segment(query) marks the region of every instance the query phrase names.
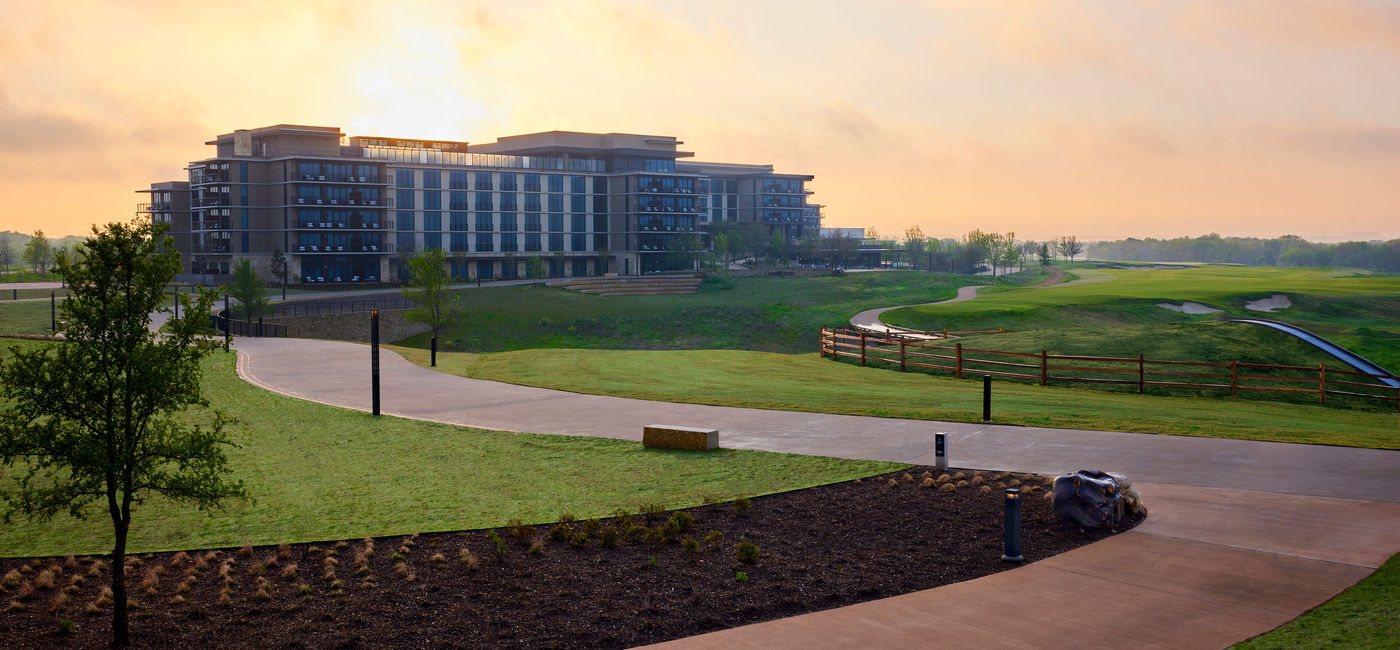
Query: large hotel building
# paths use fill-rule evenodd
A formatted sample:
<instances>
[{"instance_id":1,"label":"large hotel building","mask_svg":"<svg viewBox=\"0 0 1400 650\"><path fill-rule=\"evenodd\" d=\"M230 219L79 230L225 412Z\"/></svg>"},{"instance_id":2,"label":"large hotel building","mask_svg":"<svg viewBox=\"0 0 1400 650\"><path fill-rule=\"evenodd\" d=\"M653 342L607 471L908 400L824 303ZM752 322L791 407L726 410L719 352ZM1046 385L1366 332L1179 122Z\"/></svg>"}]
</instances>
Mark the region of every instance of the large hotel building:
<instances>
[{"instance_id":1,"label":"large hotel building","mask_svg":"<svg viewBox=\"0 0 1400 650\"><path fill-rule=\"evenodd\" d=\"M767 165L691 162L675 137L611 133L550 132L504 137L491 144L346 136L336 127L281 125L223 134L206 144L216 146L216 156L188 164L188 181L154 182L138 212L169 224L189 275L227 274L240 258L249 258L262 276L269 277L269 262L275 249L286 254L291 283L394 282L400 262L418 250L437 247L446 252L454 278L487 279L523 277L529 258L540 258L550 276L631 275L691 268L675 250L704 244L702 226L729 222L761 224L792 239L817 236L821 207L808 202L810 175L776 173Z\"/></svg>"}]
</instances>

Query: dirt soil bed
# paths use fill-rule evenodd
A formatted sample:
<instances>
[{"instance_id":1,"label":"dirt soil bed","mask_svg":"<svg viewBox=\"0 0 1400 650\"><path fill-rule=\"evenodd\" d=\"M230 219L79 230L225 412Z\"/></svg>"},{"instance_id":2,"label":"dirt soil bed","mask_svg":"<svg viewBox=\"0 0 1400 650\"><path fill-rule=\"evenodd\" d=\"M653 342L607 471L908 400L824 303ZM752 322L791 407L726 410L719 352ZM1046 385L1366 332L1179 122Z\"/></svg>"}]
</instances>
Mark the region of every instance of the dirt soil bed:
<instances>
[{"instance_id":1,"label":"dirt soil bed","mask_svg":"<svg viewBox=\"0 0 1400 650\"><path fill-rule=\"evenodd\" d=\"M1046 493L1047 477L964 471L965 486L951 492L923 484L925 471L935 482L942 472L920 466L905 472L751 499L747 513L729 502L672 513L636 514L628 518L514 529L429 534L284 546L139 555L128 574L133 642L139 647L349 648L354 647L624 647L660 641L931 588L1014 568L1002 560L1005 487L1024 487L1024 554L1029 562L1043 559L1110 535L1113 531L1087 531L1055 521ZM110 568L93 569L97 558L0 559L0 647L103 647L109 643L111 607L100 596L110 581ZM740 560L741 540L757 547L757 561ZM64 637L58 630L63 619L73 621L74 630Z\"/></svg>"}]
</instances>

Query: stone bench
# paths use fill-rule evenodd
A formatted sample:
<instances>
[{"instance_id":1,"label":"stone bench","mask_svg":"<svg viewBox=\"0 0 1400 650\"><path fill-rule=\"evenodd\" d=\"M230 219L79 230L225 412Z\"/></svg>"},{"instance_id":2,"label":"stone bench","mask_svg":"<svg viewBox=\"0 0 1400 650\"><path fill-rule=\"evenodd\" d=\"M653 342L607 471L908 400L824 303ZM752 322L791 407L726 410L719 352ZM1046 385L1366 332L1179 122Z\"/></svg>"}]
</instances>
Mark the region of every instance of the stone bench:
<instances>
[{"instance_id":1,"label":"stone bench","mask_svg":"<svg viewBox=\"0 0 1400 650\"><path fill-rule=\"evenodd\" d=\"M650 448L701 450L718 449L718 430L668 425L649 425L644 427L643 443L645 447Z\"/></svg>"}]
</instances>

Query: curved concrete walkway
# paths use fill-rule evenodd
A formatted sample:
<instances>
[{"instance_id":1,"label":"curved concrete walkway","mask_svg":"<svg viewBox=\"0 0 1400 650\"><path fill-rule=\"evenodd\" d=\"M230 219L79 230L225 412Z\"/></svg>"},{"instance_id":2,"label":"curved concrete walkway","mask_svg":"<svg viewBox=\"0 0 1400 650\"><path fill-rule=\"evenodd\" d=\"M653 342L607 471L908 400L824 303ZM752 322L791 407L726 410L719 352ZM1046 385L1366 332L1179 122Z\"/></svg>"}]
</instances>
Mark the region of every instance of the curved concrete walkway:
<instances>
[{"instance_id":1,"label":"curved concrete walkway","mask_svg":"<svg viewBox=\"0 0 1400 650\"><path fill-rule=\"evenodd\" d=\"M955 297L947 300L921 304L896 306L867 310L858 313L850 319L852 325L868 330L886 333L901 333L911 331L906 329L887 325L880 319L880 315L889 311L906 307L955 303L971 300L977 296L977 290L987 287L985 285L959 287Z\"/></svg>"},{"instance_id":2,"label":"curved concrete walkway","mask_svg":"<svg viewBox=\"0 0 1400 650\"><path fill-rule=\"evenodd\" d=\"M1090 467L1124 472L1137 481L1152 516L1134 531L1044 561L965 583L674 641L677 647L866 647L987 646L1218 647L1273 629L1364 577L1400 549L1400 452L1123 433L904 420L692 405L585 395L462 378L421 368L390 352L381 352L383 413L495 429L639 439L642 425L658 422L720 428L722 446L933 464L933 432L950 432L950 461L957 466L1049 473ZM369 347L350 343L285 339L238 339L239 372L247 381L288 395L361 410L369 409ZM1065 593L1092 594L1093 614L1067 615L1060 602Z\"/></svg>"}]
</instances>

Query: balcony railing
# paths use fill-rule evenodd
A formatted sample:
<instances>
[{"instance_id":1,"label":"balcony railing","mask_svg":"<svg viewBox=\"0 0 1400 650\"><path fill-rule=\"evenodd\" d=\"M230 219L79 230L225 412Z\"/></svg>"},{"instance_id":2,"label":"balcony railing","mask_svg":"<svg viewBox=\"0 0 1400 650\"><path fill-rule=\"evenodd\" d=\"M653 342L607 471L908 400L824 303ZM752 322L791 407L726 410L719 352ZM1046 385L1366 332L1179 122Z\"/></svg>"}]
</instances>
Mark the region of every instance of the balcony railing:
<instances>
[{"instance_id":1,"label":"balcony railing","mask_svg":"<svg viewBox=\"0 0 1400 650\"><path fill-rule=\"evenodd\" d=\"M201 221L192 223L192 230L226 230L230 227L228 221L218 220L220 221Z\"/></svg>"},{"instance_id":2,"label":"balcony railing","mask_svg":"<svg viewBox=\"0 0 1400 650\"><path fill-rule=\"evenodd\" d=\"M229 181L229 176L227 172L212 174L192 174L190 178L191 184L200 184L221 183Z\"/></svg>"},{"instance_id":3,"label":"balcony railing","mask_svg":"<svg viewBox=\"0 0 1400 650\"><path fill-rule=\"evenodd\" d=\"M322 243L316 244L297 244L293 252L300 254L334 254L357 253L395 253L395 247L393 243L373 244L358 244L330 245Z\"/></svg>"},{"instance_id":4,"label":"balcony railing","mask_svg":"<svg viewBox=\"0 0 1400 650\"><path fill-rule=\"evenodd\" d=\"M382 185L387 184L387 180L382 180L379 175L360 176L358 175L333 175L303 174L298 178L294 178L293 182L322 182L345 183L370 184Z\"/></svg>"},{"instance_id":5,"label":"balcony railing","mask_svg":"<svg viewBox=\"0 0 1400 650\"><path fill-rule=\"evenodd\" d=\"M363 221L359 222L317 221L302 221L298 223L298 229L355 230L371 230L394 229L394 221Z\"/></svg>"}]
</instances>

